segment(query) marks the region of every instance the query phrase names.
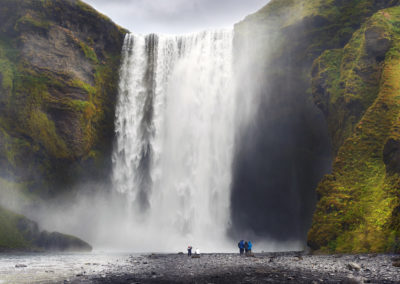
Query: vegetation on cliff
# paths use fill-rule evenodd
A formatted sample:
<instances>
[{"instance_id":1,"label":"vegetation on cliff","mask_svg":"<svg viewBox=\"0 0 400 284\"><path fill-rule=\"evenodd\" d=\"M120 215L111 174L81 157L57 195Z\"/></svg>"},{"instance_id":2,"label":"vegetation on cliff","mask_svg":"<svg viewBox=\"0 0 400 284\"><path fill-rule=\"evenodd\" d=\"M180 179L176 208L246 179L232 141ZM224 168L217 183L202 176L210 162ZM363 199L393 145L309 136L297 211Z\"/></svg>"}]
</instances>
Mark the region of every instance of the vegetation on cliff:
<instances>
[{"instance_id":1,"label":"vegetation on cliff","mask_svg":"<svg viewBox=\"0 0 400 284\"><path fill-rule=\"evenodd\" d=\"M76 237L62 234L55 232L51 233L44 231L40 231L37 224L21 215L12 212L1 207L0 208L0 252L19 251L90 251L93 249L90 245Z\"/></svg>"},{"instance_id":2,"label":"vegetation on cliff","mask_svg":"<svg viewBox=\"0 0 400 284\"><path fill-rule=\"evenodd\" d=\"M121 48L125 31L81 1L19 0L15 1L1 0L0 17L1 21L0 34L0 134L0 166L2 170L0 176L25 184L30 190L44 196L49 193L54 194L71 184L79 177L101 176L109 165L113 128L114 107L117 90Z\"/></svg>"},{"instance_id":3,"label":"vegetation on cliff","mask_svg":"<svg viewBox=\"0 0 400 284\"><path fill-rule=\"evenodd\" d=\"M399 234L398 179L397 172L388 168L396 168L397 150L396 129L397 118L395 66L395 46L398 26L396 12L398 1L360 0L349 1L336 0L320 1L272 0L267 6L235 26L235 46L241 53L250 49L251 67L259 74L252 74L247 79L258 87L254 90L261 96L261 103L255 118L255 133L266 131L266 135L247 133L251 137L260 140L253 147L259 147L253 157L248 150L243 150L242 159L235 164L248 160L255 163L264 152L265 158L252 172L262 172L265 179L261 187L251 185L245 193L265 207L265 235L279 239L284 239L299 227L299 222L308 230L313 216L313 224L308 236L308 242L314 250L340 252L394 251ZM287 182L293 179L299 193L298 198L305 208L314 208L313 195L310 191L315 190L323 175L329 172L329 159L322 149L331 148L334 161L332 174L325 177L318 188L318 207L314 215L309 211L299 211L299 205L292 202L293 183ZM242 180L254 180L245 165L235 173ZM286 221L288 213L307 220L291 223ZM232 205L233 223L237 226L243 216L235 216L235 204ZM277 215L271 217L271 209L277 204L292 204L276 209ZM331 143L327 143L322 136L325 129L329 130ZM284 224L289 227L276 236L273 232ZM326 118L327 127L323 122L320 111L314 108L315 104ZM272 168L282 169L286 174L277 174ZM259 191L275 192L268 196ZM233 196L240 193L234 186ZM245 149L250 147L246 138ZM371 111L372 106L381 110ZM382 10L394 6L393 10ZM372 199L377 201L371 206Z\"/></svg>"},{"instance_id":4,"label":"vegetation on cliff","mask_svg":"<svg viewBox=\"0 0 400 284\"><path fill-rule=\"evenodd\" d=\"M355 33L350 41L343 49L326 51L314 64L313 73L313 94L317 103L326 115L336 154L332 174L326 176L317 189L320 198L309 235L309 244L312 248L328 252L367 252L400 251L400 188L399 164L398 155L399 148L400 84L400 6L380 11L374 15Z\"/></svg>"},{"instance_id":5,"label":"vegetation on cliff","mask_svg":"<svg viewBox=\"0 0 400 284\"><path fill-rule=\"evenodd\" d=\"M105 178L110 166L112 142L114 134L114 112L117 90L121 50L125 33L127 32L80 0L0 0L0 196L6 196L11 191L20 198L32 202L39 197L46 199L73 187L74 183L78 181ZM55 233L40 232L34 224L29 238L20 227L24 218L4 209L0 209L0 250L11 249L31 249L69 246L74 243L79 245L75 238Z\"/></svg>"}]
</instances>

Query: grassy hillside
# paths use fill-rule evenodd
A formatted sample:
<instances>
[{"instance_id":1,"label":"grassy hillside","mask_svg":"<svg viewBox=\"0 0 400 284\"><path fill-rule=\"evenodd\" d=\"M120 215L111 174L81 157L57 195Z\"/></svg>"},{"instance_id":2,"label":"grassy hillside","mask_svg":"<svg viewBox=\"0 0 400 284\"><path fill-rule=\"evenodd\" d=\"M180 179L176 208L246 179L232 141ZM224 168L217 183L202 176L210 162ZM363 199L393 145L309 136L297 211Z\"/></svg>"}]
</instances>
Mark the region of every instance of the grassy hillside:
<instances>
[{"instance_id":1,"label":"grassy hillside","mask_svg":"<svg viewBox=\"0 0 400 284\"><path fill-rule=\"evenodd\" d=\"M32 243L25 239L21 232L18 229L18 221L24 217L13 213L0 207L0 251L11 250L23 250L32 249L33 247Z\"/></svg>"},{"instance_id":2,"label":"grassy hillside","mask_svg":"<svg viewBox=\"0 0 400 284\"><path fill-rule=\"evenodd\" d=\"M400 190L399 161L398 157L400 132L399 124L400 110L400 6L380 11L371 17L353 36L350 42L342 49L326 51L314 64L313 95L327 117L336 155L332 174L325 177L317 189L320 198L309 235L309 243L312 248L329 252L365 252L400 251Z\"/></svg>"}]
</instances>

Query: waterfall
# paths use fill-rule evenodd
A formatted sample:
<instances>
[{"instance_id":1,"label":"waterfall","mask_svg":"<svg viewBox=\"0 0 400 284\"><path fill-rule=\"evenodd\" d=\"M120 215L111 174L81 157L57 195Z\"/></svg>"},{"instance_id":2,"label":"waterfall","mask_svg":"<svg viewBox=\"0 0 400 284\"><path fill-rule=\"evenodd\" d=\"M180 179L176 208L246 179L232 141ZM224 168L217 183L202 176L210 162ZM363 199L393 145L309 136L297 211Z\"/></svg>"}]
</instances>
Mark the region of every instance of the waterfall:
<instances>
[{"instance_id":1,"label":"waterfall","mask_svg":"<svg viewBox=\"0 0 400 284\"><path fill-rule=\"evenodd\" d=\"M221 251L226 244L225 239L229 221L231 167L233 153L235 101L232 71L232 46L233 32L229 30L218 30L183 36L149 35L145 36L130 34L126 36L122 53L123 60L120 72L120 89L116 112L116 140L113 156L113 185L116 192L125 197L129 219L127 226L132 233L131 240L141 244L142 248L132 247L142 251L150 249L165 251L176 249L184 249L189 244L208 250Z\"/></svg>"}]
</instances>

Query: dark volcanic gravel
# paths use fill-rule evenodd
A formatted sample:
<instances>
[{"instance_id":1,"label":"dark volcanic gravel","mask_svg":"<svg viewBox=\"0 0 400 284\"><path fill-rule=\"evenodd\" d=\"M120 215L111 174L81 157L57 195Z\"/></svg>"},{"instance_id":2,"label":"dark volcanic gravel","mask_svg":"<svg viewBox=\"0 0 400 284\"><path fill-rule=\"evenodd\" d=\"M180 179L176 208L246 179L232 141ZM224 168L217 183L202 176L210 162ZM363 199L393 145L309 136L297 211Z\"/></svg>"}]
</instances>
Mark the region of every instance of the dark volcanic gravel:
<instances>
[{"instance_id":1,"label":"dark volcanic gravel","mask_svg":"<svg viewBox=\"0 0 400 284\"><path fill-rule=\"evenodd\" d=\"M103 274L92 276L79 275L67 283L400 283L400 268L392 265L398 257L391 255L342 255L324 256L306 255L299 253L269 253L267 254L257 254L253 257L244 257L234 254L202 254L200 259L189 258L185 255L157 254L138 256L130 256L125 265L116 266L112 269L105 270Z\"/></svg>"}]
</instances>

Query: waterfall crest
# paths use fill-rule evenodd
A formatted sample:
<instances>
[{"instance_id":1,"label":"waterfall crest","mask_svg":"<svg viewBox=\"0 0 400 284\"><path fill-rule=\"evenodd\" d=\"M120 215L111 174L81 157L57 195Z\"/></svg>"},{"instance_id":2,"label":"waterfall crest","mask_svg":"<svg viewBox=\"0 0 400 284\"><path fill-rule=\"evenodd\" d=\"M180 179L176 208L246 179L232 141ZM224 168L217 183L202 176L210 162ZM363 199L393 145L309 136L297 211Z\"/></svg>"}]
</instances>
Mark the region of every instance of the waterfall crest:
<instances>
[{"instance_id":1,"label":"waterfall crest","mask_svg":"<svg viewBox=\"0 0 400 284\"><path fill-rule=\"evenodd\" d=\"M165 250L180 249L189 244L209 250L221 251L229 224L230 190L234 135L234 121L235 101L232 71L232 48L233 32L229 30L210 31L184 36L169 36L152 34L147 36L128 34L125 39L120 77L120 89L116 112L116 140L113 157L113 186L118 193L126 197L129 217L133 237L132 241L137 241L151 249Z\"/></svg>"}]
</instances>

